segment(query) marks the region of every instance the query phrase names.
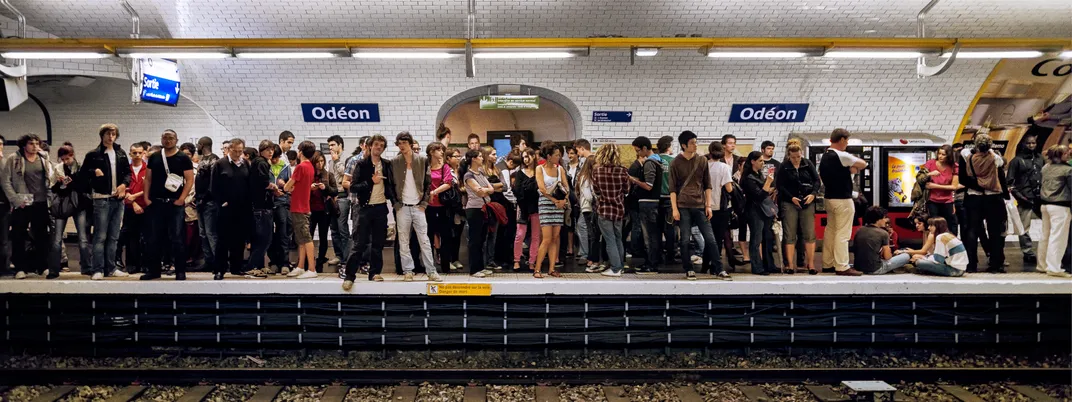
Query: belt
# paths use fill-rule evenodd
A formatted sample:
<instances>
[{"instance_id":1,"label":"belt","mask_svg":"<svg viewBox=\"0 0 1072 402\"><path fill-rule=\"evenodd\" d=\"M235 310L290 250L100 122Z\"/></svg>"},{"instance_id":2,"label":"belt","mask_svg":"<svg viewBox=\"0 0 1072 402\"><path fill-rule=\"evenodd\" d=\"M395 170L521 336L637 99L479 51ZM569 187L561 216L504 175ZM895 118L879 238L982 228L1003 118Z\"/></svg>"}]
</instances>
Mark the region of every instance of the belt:
<instances>
[{"instance_id":1,"label":"belt","mask_svg":"<svg viewBox=\"0 0 1072 402\"><path fill-rule=\"evenodd\" d=\"M409 204L403 203L402 205L405 207L415 207L419 205L417 204Z\"/></svg>"}]
</instances>

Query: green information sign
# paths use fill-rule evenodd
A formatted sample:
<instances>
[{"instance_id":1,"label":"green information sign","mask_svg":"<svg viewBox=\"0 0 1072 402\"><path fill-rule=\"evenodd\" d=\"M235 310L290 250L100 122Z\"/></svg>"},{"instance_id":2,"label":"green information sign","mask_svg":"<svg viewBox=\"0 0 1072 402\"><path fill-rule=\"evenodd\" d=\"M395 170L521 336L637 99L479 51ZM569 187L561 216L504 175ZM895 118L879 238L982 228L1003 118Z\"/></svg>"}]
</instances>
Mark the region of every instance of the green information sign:
<instances>
[{"instance_id":1,"label":"green information sign","mask_svg":"<svg viewBox=\"0 0 1072 402\"><path fill-rule=\"evenodd\" d=\"M481 96L480 101L480 109L489 110L534 110L539 108L539 97L532 95L491 95L489 96Z\"/></svg>"}]
</instances>

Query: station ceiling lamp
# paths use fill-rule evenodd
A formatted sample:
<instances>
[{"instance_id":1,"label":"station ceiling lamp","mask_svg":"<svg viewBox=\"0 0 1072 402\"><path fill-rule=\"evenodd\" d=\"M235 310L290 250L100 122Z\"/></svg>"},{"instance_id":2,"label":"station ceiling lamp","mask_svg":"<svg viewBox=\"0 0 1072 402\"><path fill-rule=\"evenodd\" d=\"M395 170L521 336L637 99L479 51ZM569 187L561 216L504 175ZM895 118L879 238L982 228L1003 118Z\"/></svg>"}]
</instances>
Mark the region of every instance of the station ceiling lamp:
<instances>
[{"instance_id":1,"label":"station ceiling lamp","mask_svg":"<svg viewBox=\"0 0 1072 402\"><path fill-rule=\"evenodd\" d=\"M495 48L477 49L474 54L474 58L485 59L548 59L569 58L577 56L588 56L589 52L588 47L582 48Z\"/></svg>"},{"instance_id":2,"label":"station ceiling lamp","mask_svg":"<svg viewBox=\"0 0 1072 402\"><path fill-rule=\"evenodd\" d=\"M970 59L1000 59L1011 58L1034 58L1042 56L1044 52L1033 50L1005 50L1007 51L964 49L962 48L957 54L957 58ZM946 58L950 57L950 52L944 52L941 57Z\"/></svg>"},{"instance_id":3,"label":"station ceiling lamp","mask_svg":"<svg viewBox=\"0 0 1072 402\"><path fill-rule=\"evenodd\" d=\"M248 59L302 59L325 58L332 58L344 56L349 56L349 50L344 48L325 49L307 48L235 48L234 53L237 58Z\"/></svg>"},{"instance_id":4,"label":"station ceiling lamp","mask_svg":"<svg viewBox=\"0 0 1072 402\"><path fill-rule=\"evenodd\" d=\"M450 51L446 49L353 49L352 57L364 59L446 59L460 56L460 53Z\"/></svg>"},{"instance_id":5,"label":"station ceiling lamp","mask_svg":"<svg viewBox=\"0 0 1072 402\"><path fill-rule=\"evenodd\" d=\"M232 52L225 48L129 48L131 49L121 48L117 52L121 57L130 58L139 58L188 59L222 59L232 57Z\"/></svg>"},{"instance_id":6,"label":"station ceiling lamp","mask_svg":"<svg viewBox=\"0 0 1072 402\"><path fill-rule=\"evenodd\" d=\"M700 53L705 55L710 58L740 58L749 59L760 58L764 59L775 58L799 58L817 56L823 55L823 48L819 47L813 48L758 48L736 47L713 47L711 48L701 48Z\"/></svg>"},{"instance_id":7,"label":"station ceiling lamp","mask_svg":"<svg viewBox=\"0 0 1072 402\"><path fill-rule=\"evenodd\" d=\"M635 48L634 52L635 56L640 57L652 57L657 55L660 49L658 48Z\"/></svg>"},{"instance_id":8,"label":"station ceiling lamp","mask_svg":"<svg viewBox=\"0 0 1072 402\"><path fill-rule=\"evenodd\" d=\"M73 51L9 51L0 53L0 57L7 59L99 59L112 56L111 54L103 52Z\"/></svg>"},{"instance_id":9,"label":"station ceiling lamp","mask_svg":"<svg viewBox=\"0 0 1072 402\"><path fill-rule=\"evenodd\" d=\"M912 50L900 50L870 49L866 50L862 49L857 49L853 50L847 49L841 49L837 50L829 50L822 57L829 58L864 59L915 59L921 57L924 53L920 51Z\"/></svg>"}]
</instances>

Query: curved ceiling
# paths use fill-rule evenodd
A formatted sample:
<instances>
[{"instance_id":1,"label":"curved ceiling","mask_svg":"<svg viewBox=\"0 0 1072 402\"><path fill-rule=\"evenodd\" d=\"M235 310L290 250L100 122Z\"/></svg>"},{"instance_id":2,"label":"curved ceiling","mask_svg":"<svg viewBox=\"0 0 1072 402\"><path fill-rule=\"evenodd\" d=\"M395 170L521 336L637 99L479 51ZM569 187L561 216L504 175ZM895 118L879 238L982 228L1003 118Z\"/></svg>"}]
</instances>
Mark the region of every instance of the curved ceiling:
<instances>
[{"instance_id":1,"label":"curved ceiling","mask_svg":"<svg viewBox=\"0 0 1072 402\"><path fill-rule=\"evenodd\" d=\"M709 36L792 37L915 37L915 16L927 0L830 0L746 1L705 0L621 1L615 0L477 0L478 37L581 37L607 35L634 36L670 36L681 34ZM394 0L371 0L356 2L341 0L304 1L284 0L129 0L142 16L142 35L179 38L264 37L327 38L393 37L398 38L433 37L465 37L466 1ZM1072 2L1045 0L942 0L929 14L930 37L1072 37ZM131 23L117 0L11 0L27 16L29 24L59 37L127 37Z\"/></svg>"}]
</instances>

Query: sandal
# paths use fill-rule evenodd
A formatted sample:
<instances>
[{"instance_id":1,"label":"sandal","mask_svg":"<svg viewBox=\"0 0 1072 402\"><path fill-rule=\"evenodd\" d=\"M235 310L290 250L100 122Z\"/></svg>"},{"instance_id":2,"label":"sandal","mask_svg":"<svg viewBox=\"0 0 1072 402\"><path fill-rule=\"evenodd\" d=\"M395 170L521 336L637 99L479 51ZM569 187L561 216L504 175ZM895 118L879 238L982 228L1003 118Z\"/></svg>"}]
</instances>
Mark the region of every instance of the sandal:
<instances>
[{"instance_id":1,"label":"sandal","mask_svg":"<svg viewBox=\"0 0 1072 402\"><path fill-rule=\"evenodd\" d=\"M783 268L782 273L785 274L791 275L796 273L796 269L794 268Z\"/></svg>"},{"instance_id":2,"label":"sandal","mask_svg":"<svg viewBox=\"0 0 1072 402\"><path fill-rule=\"evenodd\" d=\"M811 275L815 275L819 274L819 271L812 267L810 268L808 268L808 274Z\"/></svg>"},{"instance_id":3,"label":"sandal","mask_svg":"<svg viewBox=\"0 0 1072 402\"><path fill-rule=\"evenodd\" d=\"M533 275L533 277L538 279L542 279L545 277L540 273L542 272L534 272Z\"/></svg>"},{"instance_id":4,"label":"sandal","mask_svg":"<svg viewBox=\"0 0 1072 402\"><path fill-rule=\"evenodd\" d=\"M557 270L553 270L549 272L549 274L550 276L558 278L561 278L562 276Z\"/></svg>"}]
</instances>

